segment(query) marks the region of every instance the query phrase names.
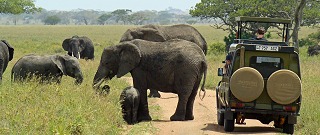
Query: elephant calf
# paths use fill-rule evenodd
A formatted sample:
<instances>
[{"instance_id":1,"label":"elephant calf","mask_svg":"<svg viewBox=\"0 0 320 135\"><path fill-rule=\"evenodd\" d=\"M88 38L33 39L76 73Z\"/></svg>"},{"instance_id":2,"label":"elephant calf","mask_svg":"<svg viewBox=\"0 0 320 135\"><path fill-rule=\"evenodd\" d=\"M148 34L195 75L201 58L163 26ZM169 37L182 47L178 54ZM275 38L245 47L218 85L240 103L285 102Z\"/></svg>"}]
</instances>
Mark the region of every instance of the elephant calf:
<instances>
[{"instance_id":1,"label":"elephant calf","mask_svg":"<svg viewBox=\"0 0 320 135\"><path fill-rule=\"evenodd\" d=\"M37 77L40 81L41 82L55 82L60 83L62 75L66 75L72 77L76 79L75 83L77 84L81 84L83 80L83 76L80 67L78 60L75 58L67 55L61 56L63 55L55 55L41 56L30 54L32 55L27 55L19 59L15 65L13 66L11 74L11 80L14 81L23 81L29 78L33 77Z\"/></svg>"},{"instance_id":2,"label":"elephant calf","mask_svg":"<svg viewBox=\"0 0 320 135\"><path fill-rule=\"evenodd\" d=\"M140 96L138 90L131 86L124 89L120 96L120 101L122 109L123 117L125 121L129 124L134 124L138 122L137 119L138 108L139 106Z\"/></svg>"}]
</instances>

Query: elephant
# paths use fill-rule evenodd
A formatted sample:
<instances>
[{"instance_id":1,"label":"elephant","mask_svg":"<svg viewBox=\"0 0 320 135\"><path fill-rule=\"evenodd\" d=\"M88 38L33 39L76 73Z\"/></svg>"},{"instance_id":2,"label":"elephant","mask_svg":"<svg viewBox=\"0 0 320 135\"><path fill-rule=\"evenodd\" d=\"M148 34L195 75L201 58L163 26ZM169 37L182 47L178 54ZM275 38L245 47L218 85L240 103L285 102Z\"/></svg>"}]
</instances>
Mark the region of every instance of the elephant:
<instances>
[{"instance_id":1,"label":"elephant","mask_svg":"<svg viewBox=\"0 0 320 135\"><path fill-rule=\"evenodd\" d=\"M5 40L1 40L0 45L0 84L2 81L2 77L3 73L6 69L9 62L10 61L13 59L14 52L14 48Z\"/></svg>"},{"instance_id":2,"label":"elephant","mask_svg":"<svg viewBox=\"0 0 320 135\"><path fill-rule=\"evenodd\" d=\"M140 102L138 112L138 121L147 121L151 120L149 113L147 98L147 89L155 89L164 92L170 92L178 94L178 104L175 113L170 118L170 120L175 121L194 120L193 111L193 106L196 95L203 75L204 80L200 90L204 91L204 87L207 70L207 65L205 56L200 47L189 41L178 39L174 39L163 42L155 42L138 39L130 41L122 42L116 45L105 48L102 54L99 66L94 77L93 84L93 89L99 89L100 86L104 81L112 79L115 75L119 78L130 72L133 79L133 86L140 92Z\"/></svg>"},{"instance_id":3,"label":"elephant","mask_svg":"<svg viewBox=\"0 0 320 135\"><path fill-rule=\"evenodd\" d=\"M124 120L129 124L132 125L138 122L137 119L137 115L139 104L140 99L140 95L138 90L131 86L127 87L126 87L122 92L120 96L120 102L122 110Z\"/></svg>"},{"instance_id":4,"label":"elephant","mask_svg":"<svg viewBox=\"0 0 320 135\"><path fill-rule=\"evenodd\" d=\"M315 45L313 46L309 46L307 52L309 56L318 55L320 52L320 45Z\"/></svg>"},{"instance_id":5,"label":"elephant","mask_svg":"<svg viewBox=\"0 0 320 135\"><path fill-rule=\"evenodd\" d=\"M141 39L150 41L161 42L175 38L187 40L196 43L203 51L206 56L207 52L207 44L204 38L197 29L189 25L183 24L174 25L168 26L163 26L150 24L141 27L129 29L123 34L120 40L120 42L126 41L130 41L134 39ZM150 88L150 93L148 97L160 97L161 95L159 94L157 90L151 89Z\"/></svg>"},{"instance_id":6,"label":"elephant","mask_svg":"<svg viewBox=\"0 0 320 135\"><path fill-rule=\"evenodd\" d=\"M31 78L34 77L38 78L40 82L53 82L60 83L61 81L62 76L65 75L72 77L76 79L75 84L81 84L83 80L83 76L80 67L79 61L75 58L71 56L67 55L47 55L43 56L32 54L24 56L17 61L13 67L11 73L11 80L14 81L19 81L21 82Z\"/></svg>"},{"instance_id":7,"label":"elephant","mask_svg":"<svg viewBox=\"0 0 320 135\"><path fill-rule=\"evenodd\" d=\"M178 39L182 39L196 43L203 51L206 56L207 52L207 44L204 38L197 29L189 25L184 24L180 24L168 26L163 26L150 24L141 27L129 29L123 34L120 40L120 42L126 41L130 41L136 39L141 39L149 41L162 42L166 41L167 40L178 38Z\"/></svg>"},{"instance_id":8,"label":"elephant","mask_svg":"<svg viewBox=\"0 0 320 135\"><path fill-rule=\"evenodd\" d=\"M68 38L63 41L62 46L65 51L68 51L68 55L76 57L78 59L89 59L93 60L94 58L94 48L93 43L89 38L85 36L81 37L77 36L73 36L72 38Z\"/></svg>"}]
</instances>

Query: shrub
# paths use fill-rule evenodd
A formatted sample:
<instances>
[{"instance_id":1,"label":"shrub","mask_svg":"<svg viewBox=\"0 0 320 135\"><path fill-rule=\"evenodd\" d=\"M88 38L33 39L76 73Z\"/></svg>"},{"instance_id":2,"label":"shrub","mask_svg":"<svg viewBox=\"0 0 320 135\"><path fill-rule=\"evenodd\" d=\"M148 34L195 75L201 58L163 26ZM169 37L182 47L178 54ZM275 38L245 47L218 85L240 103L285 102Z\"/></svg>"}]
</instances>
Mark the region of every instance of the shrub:
<instances>
[{"instance_id":1,"label":"shrub","mask_svg":"<svg viewBox=\"0 0 320 135\"><path fill-rule=\"evenodd\" d=\"M225 45L223 43L217 42L215 43L214 43L208 46L208 54L221 54L225 52Z\"/></svg>"},{"instance_id":2,"label":"shrub","mask_svg":"<svg viewBox=\"0 0 320 135\"><path fill-rule=\"evenodd\" d=\"M299 45L300 47L305 46L309 46L318 45L318 44L320 41L320 31L317 31L319 32L309 34L306 38L303 38L299 40Z\"/></svg>"}]
</instances>

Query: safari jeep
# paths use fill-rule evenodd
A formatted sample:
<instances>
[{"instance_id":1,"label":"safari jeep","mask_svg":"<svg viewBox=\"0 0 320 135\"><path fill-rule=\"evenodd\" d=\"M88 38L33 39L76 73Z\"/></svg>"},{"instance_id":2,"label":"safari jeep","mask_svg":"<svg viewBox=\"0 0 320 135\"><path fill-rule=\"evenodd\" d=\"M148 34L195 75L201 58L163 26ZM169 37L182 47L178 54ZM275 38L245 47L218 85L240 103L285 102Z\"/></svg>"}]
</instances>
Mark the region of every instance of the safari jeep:
<instances>
[{"instance_id":1,"label":"safari jeep","mask_svg":"<svg viewBox=\"0 0 320 135\"><path fill-rule=\"evenodd\" d=\"M231 55L232 60L227 69L221 68L218 69L218 75L223 77L216 88L217 104L217 119L219 125L224 126L224 130L228 132L233 132L235 125L235 123L242 124L244 119L256 119L265 125L274 122L275 128L282 128L284 133L293 134L294 130L294 126L297 122L297 115L298 117L301 104L301 92L302 88L301 83L301 77L298 50L294 47L289 45L287 36L289 32L288 26L292 20L271 18L245 17L236 17L238 28L237 38L234 43L230 45L228 55ZM283 27L281 41L265 41L245 39L241 39L241 33L246 25L246 23L259 23L272 24Z\"/></svg>"}]
</instances>

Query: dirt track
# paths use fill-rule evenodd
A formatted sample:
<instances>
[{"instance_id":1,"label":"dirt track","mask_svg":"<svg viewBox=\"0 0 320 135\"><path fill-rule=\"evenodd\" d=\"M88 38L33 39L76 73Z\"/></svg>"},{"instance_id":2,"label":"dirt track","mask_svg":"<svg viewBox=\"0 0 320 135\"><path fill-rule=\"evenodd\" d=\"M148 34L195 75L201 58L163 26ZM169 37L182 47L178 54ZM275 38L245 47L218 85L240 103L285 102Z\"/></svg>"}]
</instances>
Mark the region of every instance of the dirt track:
<instances>
[{"instance_id":1,"label":"dirt track","mask_svg":"<svg viewBox=\"0 0 320 135\"><path fill-rule=\"evenodd\" d=\"M223 126L219 126L217 123L217 116L216 107L215 90L207 90L205 98L201 101L198 95L197 96L194 105L194 115L195 119L191 121L170 121L170 117L175 111L178 99L177 94L167 93L160 93L161 97L151 104L158 104L161 108L161 113L160 120L153 120L152 122L154 126L160 130L157 134L162 135L200 135L204 134L205 135L228 134L224 131ZM280 131L274 128L273 128L272 124L266 125L260 123L259 121L246 119L246 125L235 125L235 130L229 134L263 134L263 135L280 133ZM131 78L126 78L126 80L130 82Z\"/></svg>"}]
</instances>

